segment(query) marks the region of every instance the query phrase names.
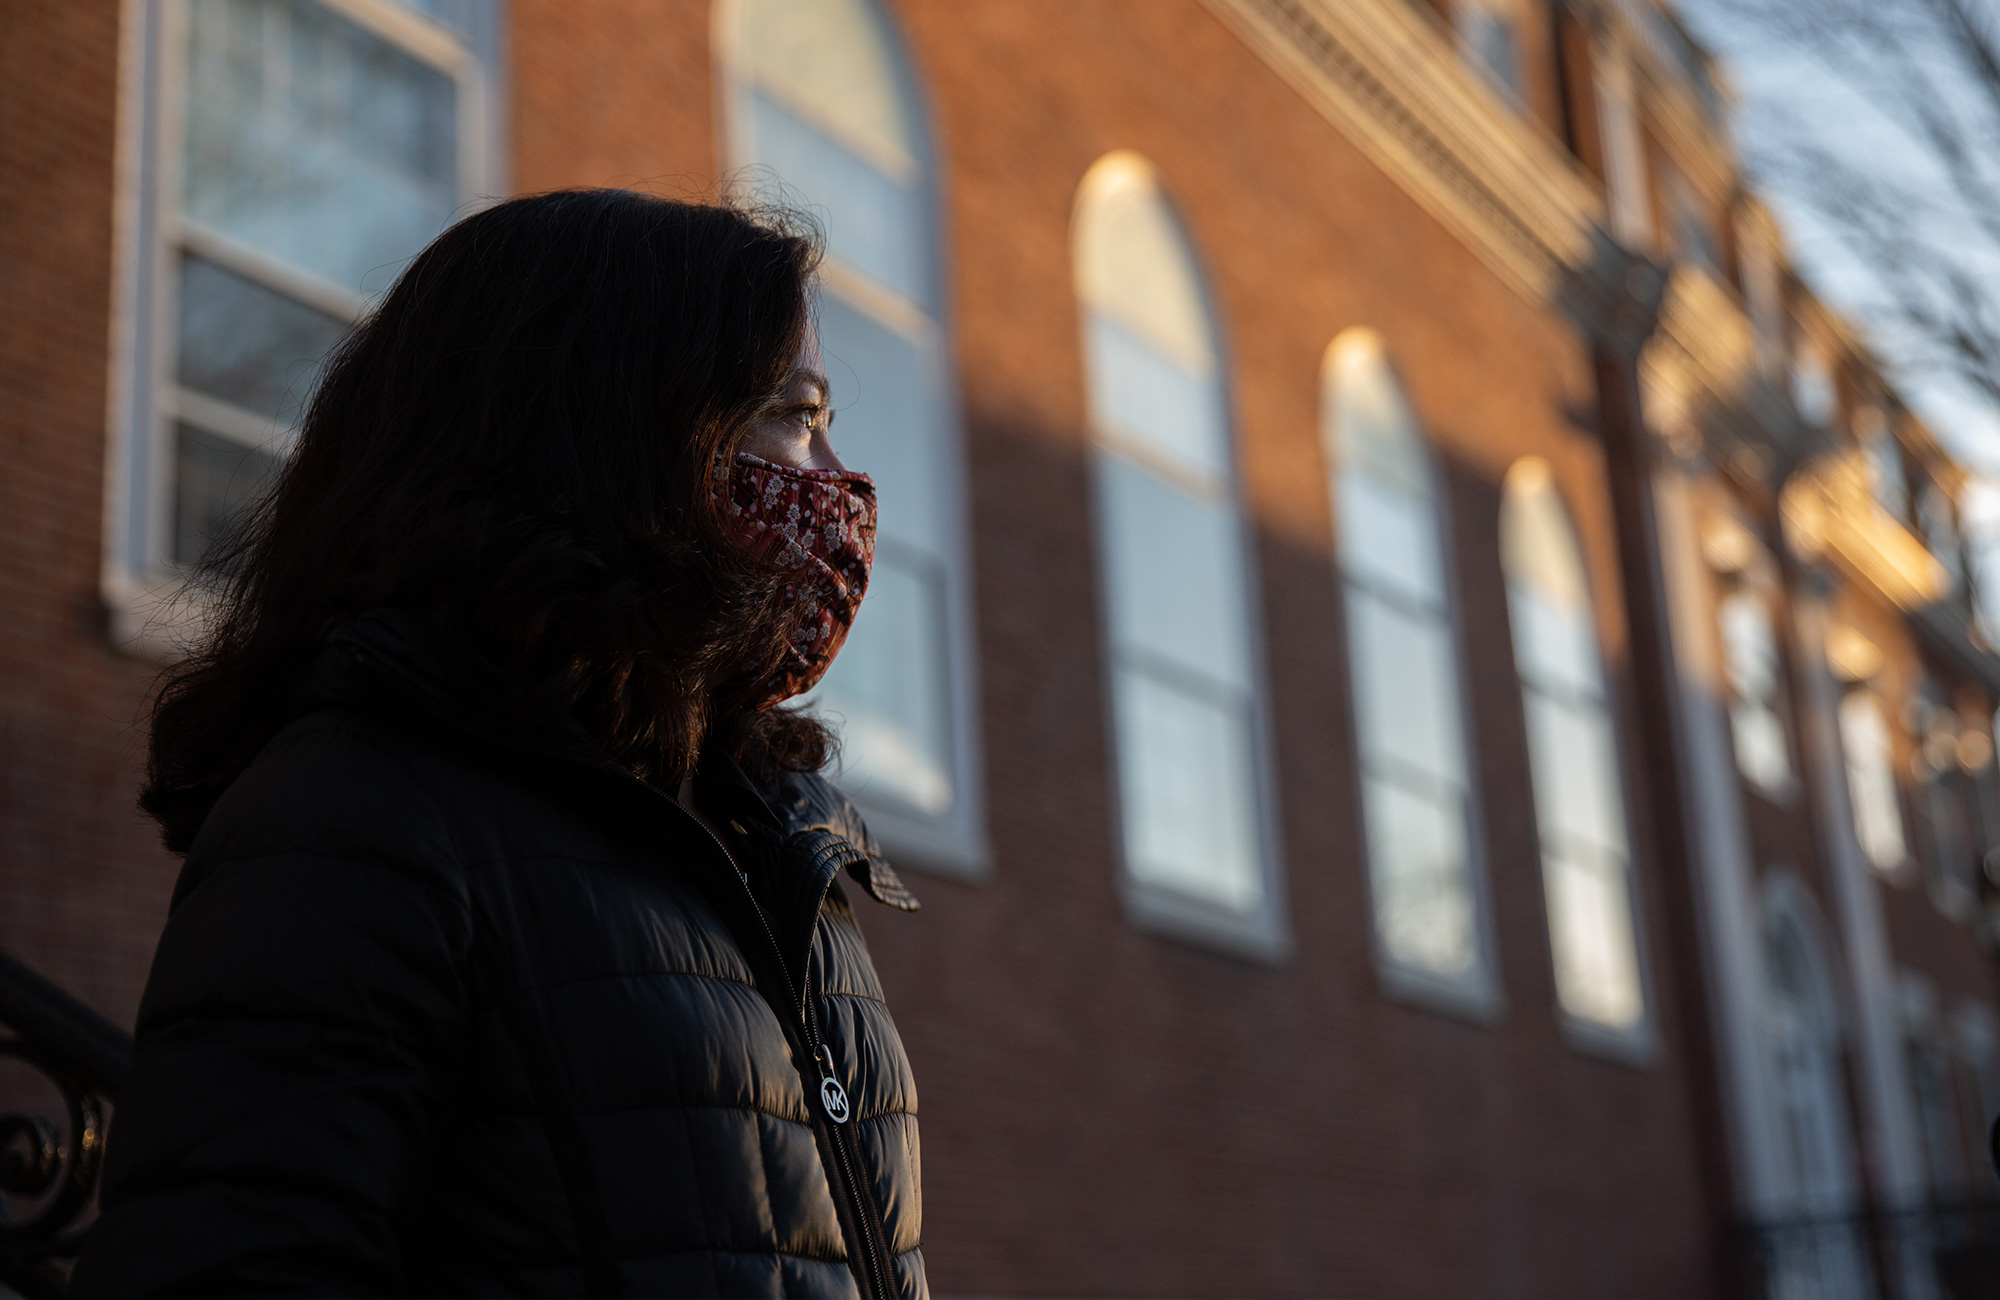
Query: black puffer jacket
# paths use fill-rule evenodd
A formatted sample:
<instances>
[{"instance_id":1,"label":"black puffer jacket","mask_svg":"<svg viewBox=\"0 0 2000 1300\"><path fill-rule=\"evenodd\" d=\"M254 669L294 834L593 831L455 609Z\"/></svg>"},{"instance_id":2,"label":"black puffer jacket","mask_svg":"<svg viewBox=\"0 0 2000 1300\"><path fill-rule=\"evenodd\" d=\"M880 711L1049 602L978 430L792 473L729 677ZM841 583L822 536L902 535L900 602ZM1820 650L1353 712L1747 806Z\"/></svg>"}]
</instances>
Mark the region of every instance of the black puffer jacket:
<instances>
[{"instance_id":1,"label":"black puffer jacket","mask_svg":"<svg viewBox=\"0 0 2000 1300\"><path fill-rule=\"evenodd\" d=\"M677 804L575 743L534 740L505 725L410 619L372 614L337 635L313 674L314 707L273 740L219 802L189 853L140 1012L136 1061L113 1124L102 1214L76 1278L84 1294L924 1295L915 1085L838 873L894 908L915 908L845 799L814 776L757 791L728 765L703 764L696 797L715 820L740 826L745 880L711 834Z\"/></svg>"}]
</instances>

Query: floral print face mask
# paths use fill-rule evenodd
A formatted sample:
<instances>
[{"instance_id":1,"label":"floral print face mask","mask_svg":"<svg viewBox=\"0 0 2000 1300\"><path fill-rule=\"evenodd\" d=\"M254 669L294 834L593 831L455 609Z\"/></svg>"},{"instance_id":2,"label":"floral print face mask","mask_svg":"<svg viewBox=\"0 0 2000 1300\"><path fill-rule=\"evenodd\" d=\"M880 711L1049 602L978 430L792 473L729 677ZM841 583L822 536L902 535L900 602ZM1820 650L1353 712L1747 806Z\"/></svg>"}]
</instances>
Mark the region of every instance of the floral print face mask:
<instances>
[{"instance_id":1,"label":"floral print face mask","mask_svg":"<svg viewBox=\"0 0 2000 1300\"><path fill-rule=\"evenodd\" d=\"M877 509L874 485L867 475L850 471L810 470L776 464L747 453L737 453L716 494L727 525L756 558L774 560L785 576L785 597L805 606L804 618L780 667L761 684L753 705L760 712L811 689L821 680L843 644L868 583L875 545Z\"/></svg>"}]
</instances>

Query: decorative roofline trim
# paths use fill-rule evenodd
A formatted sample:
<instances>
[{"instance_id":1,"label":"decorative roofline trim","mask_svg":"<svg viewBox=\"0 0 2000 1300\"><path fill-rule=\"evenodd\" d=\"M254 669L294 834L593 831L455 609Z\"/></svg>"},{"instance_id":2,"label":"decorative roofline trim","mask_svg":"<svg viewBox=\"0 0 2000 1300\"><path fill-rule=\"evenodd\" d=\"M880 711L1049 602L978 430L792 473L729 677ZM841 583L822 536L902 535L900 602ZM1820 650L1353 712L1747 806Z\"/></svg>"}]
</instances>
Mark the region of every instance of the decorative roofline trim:
<instances>
[{"instance_id":1,"label":"decorative roofline trim","mask_svg":"<svg viewBox=\"0 0 2000 1300\"><path fill-rule=\"evenodd\" d=\"M1502 102L1464 67L1456 50L1404 0L1202 0L1312 105L1517 292L1540 306L1555 301L1575 274L1593 262L1593 233L1603 222L1603 204L1592 185L1552 138Z\"/></svg>"}]
</instances>

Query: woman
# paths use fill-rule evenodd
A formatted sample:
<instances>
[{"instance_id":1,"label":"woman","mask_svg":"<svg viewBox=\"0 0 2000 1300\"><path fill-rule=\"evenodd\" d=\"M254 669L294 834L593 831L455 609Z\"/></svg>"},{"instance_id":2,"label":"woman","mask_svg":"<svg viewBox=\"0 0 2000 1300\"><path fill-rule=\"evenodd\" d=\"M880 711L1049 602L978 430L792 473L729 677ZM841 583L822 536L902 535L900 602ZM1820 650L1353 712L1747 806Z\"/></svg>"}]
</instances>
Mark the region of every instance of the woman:
<instances>
[{"instance_id":1,"label":"woman","mask_svg":"<svg viewBox=\"0 0 2000 1300\"><path fill-rule=\"evenodd\" d=\"M923 1295L915 1097L908 1067L839 875L894 909L915 908L847 802L816 773L829 758L829 734L808 715L776 707L819 680L864 591L874 538L874 489L834 457L809 295L818 246L780 221L616 191L520 198L463 220L422 253L331 361L283 476L219 558L219 619L207 646L169 677L155 709L145 807L186 860L140 1012L137 1053L110 1144L101 1218L76 1273L80 1293Z\"/></svg>"}]
</instances>

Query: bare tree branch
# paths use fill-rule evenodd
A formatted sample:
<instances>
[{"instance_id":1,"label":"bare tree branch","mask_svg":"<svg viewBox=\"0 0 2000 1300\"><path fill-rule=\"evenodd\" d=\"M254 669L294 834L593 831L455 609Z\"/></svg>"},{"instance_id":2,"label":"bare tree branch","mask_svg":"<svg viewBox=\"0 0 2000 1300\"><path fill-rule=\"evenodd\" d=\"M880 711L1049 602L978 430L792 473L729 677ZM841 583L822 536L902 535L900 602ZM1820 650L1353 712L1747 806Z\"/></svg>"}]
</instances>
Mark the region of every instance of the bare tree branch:
<instances>
[{"instance_id":1,"label":"bare tree branch","mask_svg":"<svg viewBox=\"0 0 2000 1300\"><path fill-rule=\"evenodd\" d=\"M1801 56L1814 75L1798 88L1808 107L1765 111L1767 130L1750 155L1751 167L1767 185L1806 207L1852 262L1867 272L1862 309L1887 360L1904 373L1946 376L2000 405L2000 127L2000 0L1685 0L1692 17L1745 32L1768 53ZM1855 141L1860 131L1901 137L1899 147L1861 152ZM1880 123L1855 122L1859 110Z\"/></svg>"}]
</instances>

